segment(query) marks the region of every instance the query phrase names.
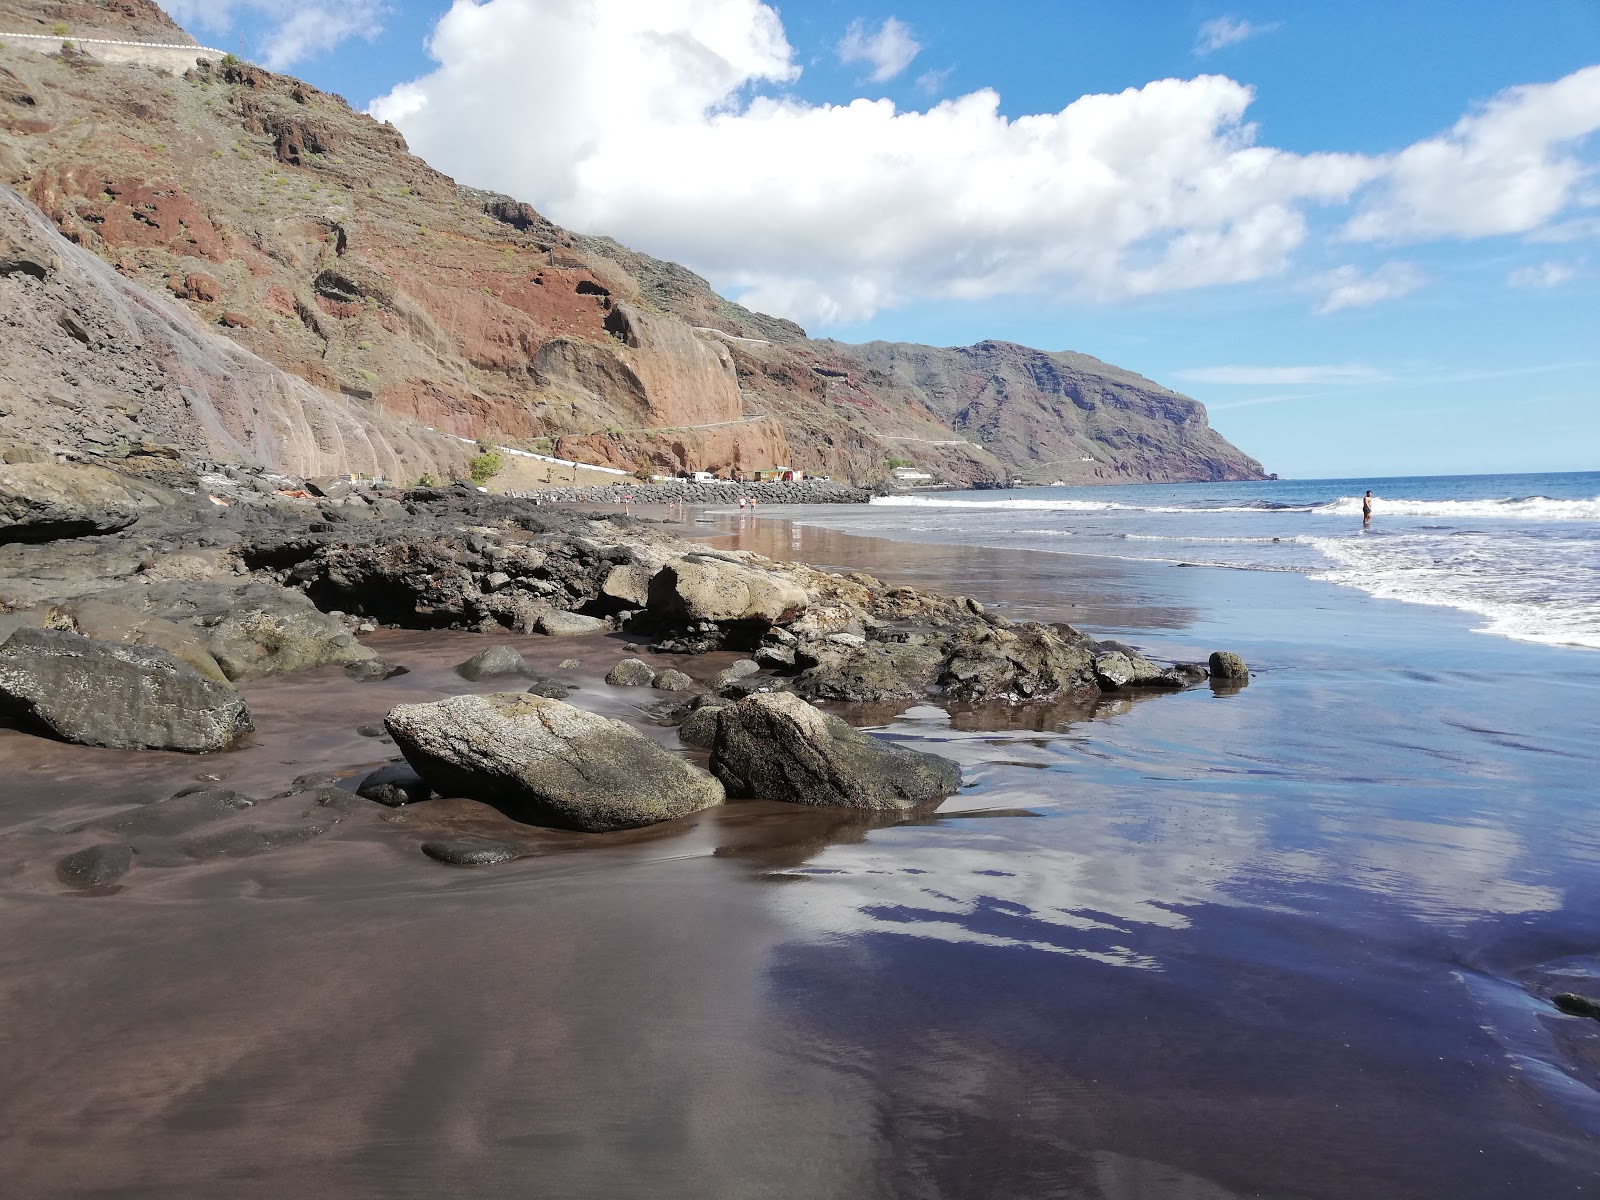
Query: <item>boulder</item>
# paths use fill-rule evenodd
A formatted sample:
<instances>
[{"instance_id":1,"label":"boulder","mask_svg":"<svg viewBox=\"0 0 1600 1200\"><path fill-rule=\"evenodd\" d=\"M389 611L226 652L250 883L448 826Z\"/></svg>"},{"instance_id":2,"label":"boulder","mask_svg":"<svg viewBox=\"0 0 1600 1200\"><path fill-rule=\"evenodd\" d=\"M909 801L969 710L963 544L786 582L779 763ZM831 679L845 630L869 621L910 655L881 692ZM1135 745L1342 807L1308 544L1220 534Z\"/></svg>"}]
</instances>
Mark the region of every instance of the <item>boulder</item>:
<instances>
[{"instance_id":1,"label":"boulder","mask_svg":"<svg viewBox=\"0 0 1600 1200\"><path fill-rule=\"evenodd\" d=\"M518 650L507 644L487 648L455 667L456 672L465 679L476 682L484 679L529 673L526 663Z\"/></svg>"},{"instance_id":2,"label":"boulder","mask_svg":"<svg viewBox=\"0 0 1600 1200\"><path fill-rule=\"evenodd\" d=\"M760 673L761 664L753 659L739 659L713 677L711 685L712 689L719 692L735 682Z\"/></svg>"},{"instance_id":3,"label":"boulder","mask_svg":"<svg viewBox=\"0 0 1600 1200\"><path fill-rule=\"evenodd\" d=\"M714 743L717 729L718 715L722 710L721 705L706 705L688 713L678 727L678 737L684 744L701 748L710 748Z\"/></svg>"},{"instance_id":4,"label":"boulder","mask_svg":"<svg viewBox=\"0 0 1600 1200\"><path fill-rule=\"evenodd\" d=\"M1092 654L1086 639L1069 627L1031 623L1002 626L983 620L962 625L951 634L947 650L949 656L938 681L947 697L972 702L994 701L1043 700L1078 693L1093 693L1096 689Z\"/></svg>"},{"instance_id":5,"label":"boulder","mask_svg":"<svg viewBox=\"0 0 1600 1200\"><path fill-rule=\"evenodd\" d=\"M1131 687L1182 688L1188 680L1176 670L1163 668L1135 652L1111 651L1097 654L1093 661L1096 680L1104 690L1116 691Z\"/></svg>"},{"instance_id":6,"label":"boulder","mask_svg":"<svg viewBox=\"0 0 1600 1200\"><path fill-rule=\"evenodd\" d=\"M932 754L911 750L870 736L792 694L754 695L720 711L710 768L731 795L823 806L837 806L900 812L915 810L952 794L961 785L961 769L955 762Z\"/></svg>"},{"instance_id":7,"label":"boulder","mask_svg":"<svg viewBox=\"0 0 1600 1200\"><path fill-rule=\"evenodd\" d=\"M167 652L153 647L102 642L55 630L19 629L0 648L0 712L37 722L65 741L121 749L164 749L199 753L225 749L252 727L245 701L228 685L204 678L194 668Z\"/></svg>"},{"instance_id":8,"label":"boulder","mask_svg":"<svg viewBox=\"0 0 1600 1200\"><path fill-rule=\"evenodd\" d=\"M102 843L75 852L64 857L57 863L56 874L61 881L71 887L83 889L106 886L121 878L132 867L133 849L123 843Z\"/></svg>"},{"instance_id":9,"label":"boulder","mask_svg":"<svg viewBox=\"0 0 1600 1200\"><path fill-rule=\"evenodd\" d=\"M1249 677L1249 669L1242 658L1237 653L1218 651L1209 656L1208 668L1212 679L1231 682L1247 682Z\"/></svg>"},{"instance_id":10,"label":"boulder","mask_svg":"<svg viewBox=\"0 0 1600 1200\"><path fill-rule=\"evenodd\" d=\"M432 796L431 790L416 771L407 764L396 763L377 769L366 776L356 790L357 796L391 807L398 807L427 800Z\"/></svg>"},{"instance_id":11,"label":"boulder","mask_svg":"<svg viewBox=\"0 0 1600 1200\"><path fill-rule=\"evenodd\" d=\"M697 686L692 678L685 673L674 669L669 669L657 675L654 682L654 687L659 690L671 692L687 692L696 690Z\"/></svg>"},{"instance_id":12,"label":"boulder","mask_svg":"<svg viewBox=\"0 0 1600 1200\"><path fill-rule=\"evenodd\" d=\"M204 639L204 650L229 680L236 682L327 666L351 666L377 659L375 652L361 645L339 619L318 610L305 594L262 580L200 580L171 580L123 587L92 597L96 601L131 611L144 624L136 626L140 639L150 639L155 620L193 630ZM172 652L189 659L179 647Z\"/></svg>"},{"instance_id":13,"label":"boulder","mask_svg":"<svg viewBox=\"0 0 1600 1200\"><path fill-rule=\"evenodd\" d=\"M72 464L23 462L0 464L0 543L43 541L116 532L133 524L145 510L173 502L172 495L159 487L133 480L103 468Z\"/></svg>"},{"instance_id":14,"label":"boulder","mask_svg":"<svg viewBox=\"0 0 1600 1200\"><path fill-rule=\"evenodd\" d=\"M549 699L565 700L570 693L570 688L557 680L544 676L536 676L526 689L527 693Z\"/></svg>"},{"instance_id":15,"label":"boulder","mask_svg":"<svg viewBox=\"0 0 1600 1200\"><path fill-rule=\"evenodd\" d=\"M604 631L610 628L609 624L603 619L576 613L560 611L551 611L541 614L534 626L538 632L554 637L580 636Z\"/></svg>"},{"instance_id":16,"label":"boulder","mask_svg":"<svg viewBox=\"0 0 1600 1200\"><path fill-rule=\"evenodd\" d=\"M647 607L656 615L684 621L751 622L774 624L791 619L804 610L810 599L799 585L779 574L709 555L690 555L662 568L650 581Z\"/></svg>"},{"instance_id":17,"label":"boulder","mask_svg":"<svg viewBox=\"0 0 1600 1200\"><path fill-rule=\"evenodd\" d=\"M856 648L820 643L799 651L797 661L807 666L794 682L795 691L810 698L861 701L921 698L934 687L946 659L942 646L915 639L902 642L872 642Z\"/></svg>"},{"instance_id":18,"label":"boulder","mask_svg":"<svg viewBox=\"0 0 1600 1200\"><path fill-rule=\"evenodd\" d=\"M491 865L512 860L522 855L523 851L515 844L484 838L461 837L457 838L431 840L423 843L421 847L423 853L434 860L448 865L469 867Z\"/></svg>"},{"instance_id":19,"label":"boulder","mask_svg":"<svg viewBox=\"0 0 1600 1200\"><path fill-rule=\"evenodd\" d=\"M378 682L409 673L409 669L403 665L375 655L371 658L349 663L343 669L347 677L356 682Z\"/></svg>"},{"instance_id":20,"label":"boulder","mask_svg":"<svg viewBox=\"0 0 1600 1200\"><path fill-rule=\"evenodd\" d=\"M385 723L407 760L437 793L486 801L516 819L591 832L633 828L673 819L722 803L724 790L714 778L623 723L555 701L517 693L455 697L436 703L400 706L389 712Z\"/></svg>"},{"instance_id":21,"label":"boulder","mask_svg":"<svg viewBox=\"0 0 1600 1200\"><path fill-rule=\"evenodd\" d=\"M606 683L615 686L642 687L652 687L656 680L656 673L648 664L638 659L626 659L617 663L605 677Z\"/></svg>"}]
</instances>

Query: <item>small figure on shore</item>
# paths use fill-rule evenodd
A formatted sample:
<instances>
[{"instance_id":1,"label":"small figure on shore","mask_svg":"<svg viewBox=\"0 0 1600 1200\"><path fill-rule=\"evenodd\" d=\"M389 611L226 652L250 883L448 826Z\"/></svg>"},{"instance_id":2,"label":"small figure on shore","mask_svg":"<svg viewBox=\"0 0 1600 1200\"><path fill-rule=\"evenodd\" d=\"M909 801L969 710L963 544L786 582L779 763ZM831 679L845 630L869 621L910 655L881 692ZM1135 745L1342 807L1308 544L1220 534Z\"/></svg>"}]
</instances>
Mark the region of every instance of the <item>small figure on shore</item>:
<instances>
[{"instance_id":1,"label":"small figure on shore","mask_svg":"<svg viewBox=\"0 0 1600 1200\"><path fill-rule=\"evenodd\" d=\"M1372 514L1372 500L1373 496L1372 492L1369 488L1364 495L1362 504L1363 524L1364 527L1370 525Z\"/></svg>"},{"instance_id":2,"label":"small figure on shore","mask_svg":"<svg viewBox=\"0 0 1600 1200\"><path fill-rule=\"evenodd\" d=\"M747 508L748 498L742 494L739 499L739 507L741 511Z\"/></svg>"}]
</instances>

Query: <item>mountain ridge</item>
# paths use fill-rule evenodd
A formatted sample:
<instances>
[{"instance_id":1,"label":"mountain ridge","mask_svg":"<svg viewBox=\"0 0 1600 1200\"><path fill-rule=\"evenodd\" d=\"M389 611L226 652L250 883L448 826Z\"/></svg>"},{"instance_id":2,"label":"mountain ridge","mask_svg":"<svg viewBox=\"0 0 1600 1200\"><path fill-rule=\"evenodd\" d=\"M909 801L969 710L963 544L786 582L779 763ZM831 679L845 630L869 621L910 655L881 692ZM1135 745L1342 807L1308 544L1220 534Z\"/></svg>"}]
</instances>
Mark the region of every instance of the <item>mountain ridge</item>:
<instances>
[{"instance_id":1,"label":"mountain ridge","mask_svg":"<svg viewBox=\"0 0 1600 1200\"><path fill-rule=\"evenodd\" d=\"M515 198L460 185L408 152L402 135L306 83L239 62L205 63L182 76L101 63L84 51L52 53L0 48L0 176L40 207L62 233L137 283L167 290L199 319L269 363L387 419L627 469L744 469L791 465L863 482L883 477L890 461L907 460L957 486L1021 478L1086 482L1260 478L1261 466L1212 431L1198 402L1083 354L1039 351L993 340L959 348L838 344L722 297L694 272L599 236L568 232ZM0 23L77 21L100 32L168 36L147 0L47 3L0 0Z\"/></svg>"}]
</instances>

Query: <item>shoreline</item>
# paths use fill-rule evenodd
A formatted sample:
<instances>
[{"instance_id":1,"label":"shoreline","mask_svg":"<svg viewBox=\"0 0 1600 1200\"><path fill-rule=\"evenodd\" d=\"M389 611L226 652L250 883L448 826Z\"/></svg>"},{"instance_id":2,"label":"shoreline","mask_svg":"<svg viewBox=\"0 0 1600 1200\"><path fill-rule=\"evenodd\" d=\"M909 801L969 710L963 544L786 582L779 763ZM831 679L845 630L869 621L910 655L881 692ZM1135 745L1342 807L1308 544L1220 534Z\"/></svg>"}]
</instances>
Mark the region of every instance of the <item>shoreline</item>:
<instances>
[{"instance_id":1,"label":"shoreline","mask_svg":"<svg viewBox=\"0 0 1600 1200\"><path fill-rule=\"evenodd\" d=\"M1016 1191L1045 1174L1156 1194L1451 1197L1486 1200L1512 1187L1568 1190L1598 1166L1579 1094L1548 1083L1593 1069L1547 994L1586 986L1569 961L1600 928L1582 786L1599 764L1583 727L1595 681L1541 648L1477 638L1329 584L1219 572L1125 569L1090 594L1095 565L1057 555L884 542L773 518L746 519L745 535L830 567L870 566L890 584L959 580L970 594L1040 616L1068 590L1094 615L1167 611L1166 647L1236 631L1261 676L1242 692L1107 699L1094 709L908 704L862 714L886 738L956 758L970 782L933 817L906 822L751 800L620 835L515 828L488 806L445 800L344 820L302 846L144 873L116 896L64 896L50 874L57 828L105 814L110 793L157 798L223 760L241 791L330 766L362 769L395 750L355 731L392 702L476 690L451 669L474 650L506 640L549 673L556 655L584 659L572 697L671 742L647 712L660 697L601 681L627 637L383 630L366 639L412 673L359 685L334 667L243 684L263 731L252 746L207 760L47 746L7 806L7 843L28 855L0 871L14 1054L3 1159L21 1191L63 1200L90 1190L368 1196L420 1187L446 1192L467 1172L490 1192L515 1192L535 1172L549 1191L578 1195L746 1195L755 1175L774 1197L894 1195L919 1178L946 1195ZM524 838L529 856L477 872L429 864L414 847L438 832ZM738 651L644 658L706 672ZM1524 700L1536 688L1552 712L1529 730ZM739 535L737 516L715 528L690 520L695 536ZM17 734L5 732L0 754L17 769Z\"/></svg>"}]
</instances>

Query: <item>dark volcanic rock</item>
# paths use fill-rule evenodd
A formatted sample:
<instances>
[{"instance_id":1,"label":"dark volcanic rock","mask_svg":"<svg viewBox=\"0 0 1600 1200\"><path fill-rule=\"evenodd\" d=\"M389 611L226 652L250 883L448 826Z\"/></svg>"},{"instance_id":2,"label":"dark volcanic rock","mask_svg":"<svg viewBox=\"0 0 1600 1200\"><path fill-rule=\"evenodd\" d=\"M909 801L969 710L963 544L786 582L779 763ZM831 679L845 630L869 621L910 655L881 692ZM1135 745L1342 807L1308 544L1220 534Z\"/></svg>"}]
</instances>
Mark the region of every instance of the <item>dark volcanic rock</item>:
<instances>
[{"instance_id":1,"label":"dark volcanic rock","mask_svg":"<svg viewBox=\"0 0 1600 1200\"><path fill-rule=\"evenodd\" d=\"M378 682L409 673L409 668L382 657L375 657L345 665L345 675L356 682Z\"/></svg>"},{"instance_id":2,"label":"dark volcanic rock","mask_svg":"<svg viewBox=\"0 0 1600 1200\"><path fill-rule=\"evenodd\" d=\"M132 867L133 849L122 843L104 843L85 848L64 857L57 863L56 874L63 883L76 888L90 888L106 886L120 878Z\"/></svg>"},{"instance_id":3,"label":"dark volcanic rock","mask_svg":"<svg viewBox=\"0 0 1600 1200\"><path fill-rule=\"evenodd\" d=\"M437 861L454 866L485 866L513 860L521 856L523 850L511 843L479 838L460 838L429 840L421 845L422 853Z\"/></svg>"},{"instance_id":4,"label":"dark volcanic rock","mask_svg":"<svg viewBox=\"0 0 1600 1200\"><path fill-rule=\"evenodd\" d=\"M525 690L530 694L548 699L561 700L567 699L570 693L569 687L557 680L544 676L537 676Z\"/></svg>"},{"instance_id":5,"label":"dark volcanic rock","mask_svg":"<svg viewBox=\"0 0 1600 1200\"><path fill-rule=\"evenodd\" d=\"M391 807L399 807L428 800L433 792L410 765L397 763L377 769L365 777L357 789L357 796Z\"/></svg>"},{"instance_id":6,"label":"dark volcanic rock","mask_svg":"<svg viewBox=\"0 0 1600 1200\"><path fill-rule=\"evenodd\" d=\"M252 727L245 701L228 686L205 678L170 653L145 646L112 644L52 630L20 629L0 649L0 712L38 722L67 742L124 749L159 749L200 752L225 749Z\"/></svg>"},{"instance_id":7,"label":"dark volcanic rock","mask_svg":"<svg viewBox=\"0 0 1600 1200\"><path fill-rule=\"evenodd\" d=\"M1235 653L1219 651L1210 655L1208 665L1211 677L1215 680L1244 683L1249 677L1249 671L1243 659Z\"/></svg>"},{"instance_id":8,"label":"dark volcanic rock","mask_svg":"<svg viewBox=\"0 0 1600 1200\"><path fill-rule=\"evenodd\" d=\"M1567 1015L1583 1017L1600 1020L1600 1001L1575 993L1566 992L1553 995L1552 1000L1553 1005Z\"/></svg>"},{"instance_id":9,"label":"dark volcanic rock","mask_svg":"<svg viewBox=\"0 0 1600 1200\"><path fill-rule=\"evenodd\" d=\"M409 763L439 794L480 799L521 820L593 832L630 828L670 820L723 802L723 788L712 777L621 722L527 694L504 693L484 696L460 696L437 703L401 706L388 713L386 724Z\"/></svg>"},{"instance_id":10,"label":"dark volcanic rock","mask_svg":"<svg viewBox=\"0 0 1600 1200\"><path fill-rule=\"evenodd\" d=\"M528 673L528 668L520 652L508 645L500 645L485 649L455 668L457 673L469 681L479 681L483 679Z\"/></svg>"},{"instance_id":11,"label":"dark volcanic rock","mask_svg":"<svg viewBox=\"0 0 1600 1200\"><path fill-rule=\"evenodd\" d=\"M961 769L955 762L932 754L914 751L871 737L791 694L756 695L720 711L711 760L712 769L731 795L816 805L853 807L883 811L910 811L953 794L961 785Z\"/></svg>"}]
</instances>

